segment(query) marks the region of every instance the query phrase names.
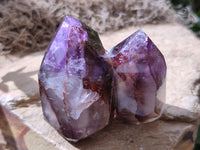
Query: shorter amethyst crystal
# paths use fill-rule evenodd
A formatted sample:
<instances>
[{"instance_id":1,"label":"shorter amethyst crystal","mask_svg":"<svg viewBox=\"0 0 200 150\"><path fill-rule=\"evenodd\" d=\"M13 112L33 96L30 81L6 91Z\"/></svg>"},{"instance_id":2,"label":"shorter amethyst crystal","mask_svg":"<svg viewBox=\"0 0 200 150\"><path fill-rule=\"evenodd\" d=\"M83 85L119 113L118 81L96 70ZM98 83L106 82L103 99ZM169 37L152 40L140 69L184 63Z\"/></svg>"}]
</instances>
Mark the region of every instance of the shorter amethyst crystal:
<instances>
[{"instance_id":1,"label":"shorter amethyst crystal","mask_svg":"<svg viewBox=\"0 0 200 150\"><path fill-rule=\"evenodd\" d=\"M163 102L165 99L165 84L166 68L166 64L163 55L143 31L139 30L133 34L113 48L111 50L110 54L110 58L112 62L114 72L115 82L115 87L114 93L115 93L117 113L119 117L120 117L131 123L148 122L152 121L158 118L161 114L163 106Z\"/></svg>"},{"instance_id":2,"label":"shorter amethyst crystal","mask_svg":"<svg viewBox=\"0 0 200 150\"><path fill-rule=\"evenodd\" d=\"M39 81L42 107L45 119L62 135L67 139L74 142L87 137L103 128L107 125L112 117L111 103L112 77L112 68L103 58L105 51L96 32L79 21L70 16L66 16L66 17L61 24L43 59L39 73Z\"/></svg>"}]
</instances>

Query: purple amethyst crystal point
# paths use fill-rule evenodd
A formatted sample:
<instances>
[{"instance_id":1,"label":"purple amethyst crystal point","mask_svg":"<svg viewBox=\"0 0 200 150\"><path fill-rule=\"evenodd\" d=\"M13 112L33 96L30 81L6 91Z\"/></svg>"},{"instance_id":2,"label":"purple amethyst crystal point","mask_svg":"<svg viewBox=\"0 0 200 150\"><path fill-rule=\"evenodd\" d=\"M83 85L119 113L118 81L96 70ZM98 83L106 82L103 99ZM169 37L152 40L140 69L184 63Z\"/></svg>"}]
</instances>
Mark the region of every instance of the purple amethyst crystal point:
<instances>
[{"instance_id":1,"label":"purple amethyst crystal point","mask_svg":"<svg viewBox=\"0 0 200 150\"><path fill-rule=\"evenodd\" d=\"M59 28L56 34L44 56L39 73L39 79L42 107L45 119L62 135L68 140L76 142L81 139L85 138L108 125L110 119L112 114L111 106L112 74L112 68L106 61L104 58L105 51L96 32L71 16L66 16Z\"/></svg>"},{"instance_id":2,"label":"purple amethyst crystal point","mask_svg":"<svg viewBox=\"0 0 200 150\"><path fill-rule=\"evenodd\" d=\"M165 84L166 68L166 64L163 56L159 50L149 38L142 30L139 30L133 34L113 48L111 49L110 56L112 62L113 68L115 75L115 90L116 104L117 112L118 116L131 123L148 122L152 121L158 118L161 114L163 106L163 102L165 99Z\"/></svg>"}]
</instances>

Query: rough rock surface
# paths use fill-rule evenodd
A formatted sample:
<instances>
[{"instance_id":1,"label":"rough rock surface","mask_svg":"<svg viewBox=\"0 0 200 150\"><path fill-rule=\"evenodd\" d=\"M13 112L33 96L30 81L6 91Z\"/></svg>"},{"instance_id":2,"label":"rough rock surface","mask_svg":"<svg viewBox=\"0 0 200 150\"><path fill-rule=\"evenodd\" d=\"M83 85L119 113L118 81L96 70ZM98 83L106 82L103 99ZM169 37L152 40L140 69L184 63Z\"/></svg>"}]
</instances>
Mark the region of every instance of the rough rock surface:
<instances>
[{"instance_id":1,"label":"rough rock surface","mask_svg":"<svg viewBox=\"0 0 200 150\"><path fill-rule=\"evenodd\" d=\"M14 57L5 58L4 56L1 56L0 61L1 59L0 66L0 96L0 100L2 104L6 104L9 108L13 109L18 106L25 106L35 102L36 101L38 101L39 96L39 92L37 79L37 75L39 67L40 64L43 57L43 53L35 53L33 54L28 56L22 59L21 59Z\"/></svg>"},{"instance_id":2,"label":"rough rock surface","mask_svg":"<svg viewBox=\"0 0 200 150\"><path fill-rule=\"evenodd\" d=\"M187 142L187 146L192 147L192 137L195 132L196 128L196 124L186 123L187 122L170 121L166 121L158 120L154 122L146 124L139 125L134 125L126 124L118 120L114 120L111 125L107 127L93 135L75 144L71 144L58 134L55 129L52 128L47 122L43 121L43 115L40 107L33 107L31 108L21 108L14 111L17 115L23 116L23 120L25 120L33 129L44 137L47 141L51 141L51 143L55 144L58 149L65 150L67 148L70 150L82 149L93 150L104 150L105 148L109 150L116 149L122 150L126 149L129 150L135 149L133 150L161 150L163 147L166 150L171 150L175 147L180 147L178 143L183 143ZM187 150L193 150L191 149L184 149ZM184 150L183 148L179 150Z\"/></svg>"},{"instance_id":3,"label":"rough rock surface","mask_svg":"<svg viewBox=\"0 0 200 150\"><path fill-rule=\"evenodd\" d=\"M0 150L35 150L42 150L46 149L50 150L54 150L56 149L54 145L52 143L48 142L39 134L28 127L27 126L27 125L23 123L21 119L20 119L9 110L3 106L0 105Z\"/></svg>"},{"instance_id":4,"label":"rough rock surface","mask_svg":"<svg viewBox=\"0 0 200 150\"><path fill-rule=\"evenodd\" d=\"M166 102L167 103L165 111L163 115L164 120L160 120L139 126L135 125L122 124L120 121L116 120L108 127L94 135L74 145L71 144L62 138L48 123L44 121L41 108L39 105L39 99L37 81L37 74L44 52L39 52L25 57L14 62L13 63L6 59L4 59L4 64L7 61L11 62L7 65L2 66L0 61L0 102L5 105L9 106L13 109L12 111L22 119L32 129L47 140L56 145L58 149L83 149L106 149L116 149L116 147L120 149L127 147L127 149L152 150L157 150L164 149L168 150L177 149L175 150L183 149L192 150L193 145L192 140L196 133L197 126L197 122L200 117L200 110L198 93L200 86L200 63L199 59L200 53L199 49L200 43L199 39L184 27L177 24L166 24L162 25L149 25L140 27L154 42L164 55L168 69L167 71ZM109 49L127 37L139 28L139 27L132 27L127 29L121 30L114 33L108 33L101 36L101 39L106 49Z\"/></svg>"}]
</instances>

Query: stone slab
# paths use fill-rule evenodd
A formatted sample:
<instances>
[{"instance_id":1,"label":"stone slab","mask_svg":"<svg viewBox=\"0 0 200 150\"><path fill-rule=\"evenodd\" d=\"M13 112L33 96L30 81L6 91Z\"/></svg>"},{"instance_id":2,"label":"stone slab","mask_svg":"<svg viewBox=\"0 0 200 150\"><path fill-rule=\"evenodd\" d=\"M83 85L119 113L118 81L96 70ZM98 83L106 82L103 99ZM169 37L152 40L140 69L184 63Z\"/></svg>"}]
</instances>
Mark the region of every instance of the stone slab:
<instances>
[{"instance_id":1,"label":"stone slab","mask_svg":"<svg viewBox=\"0 0 200 150\"><path fill-rule=\"evenodd\" d=\"M193 124L184 122L174 121L170 121L158 120L154 122L140 125L140 126L136 125L126 124L116 119L112 123L112 124L105 128L101 131L95 134L90 137L79 142L75 144L71 143L67 141L63 138L45 121L43 119L41 107L33 106L31 108L27 107L28 108L22 108L14 110L13 112L21 117L21 119L25 121L28 126L48 141L49 141L59 149L62 150L79 150L77 149L84 150L106 150L104 149L112 150L116 149L123 150L125 149L130 150L160 150L163 148L166 150L171 150L176 147L180 147L180 143L184 143L186 145L191 148L185 150L192 150L194 145L193 140L193 135L196 135L196 131L197 127L196 123Z\"/></svg>"},{"instance_id":2,"label":"stone slab","mask_svg":"<svg viewBox=\"0 0 200 150\"><path fill-rule=\"evenodd\" d=\"M41 135L36 132L35 132L25 124L24 124L22 120L19 119L17 115L13 114L11 111L4 107L5 106L0 105L0 132L0 150L42 150L46 149L51 150L56 150L56 147L51 143L44 139Z\"/></svg>"}]
</instances>

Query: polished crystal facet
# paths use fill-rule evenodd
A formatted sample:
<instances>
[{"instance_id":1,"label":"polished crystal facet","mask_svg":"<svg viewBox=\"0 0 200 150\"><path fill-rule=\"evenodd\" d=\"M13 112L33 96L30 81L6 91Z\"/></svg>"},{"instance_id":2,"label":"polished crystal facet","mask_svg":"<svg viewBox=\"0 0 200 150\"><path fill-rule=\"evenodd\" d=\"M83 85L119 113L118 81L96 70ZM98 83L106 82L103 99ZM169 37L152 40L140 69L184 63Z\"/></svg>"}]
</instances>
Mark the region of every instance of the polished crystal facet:
<instances>
[{"instance_id":1,"label":"polished crystal facet","mask_svg":"<svg viewBox=\"0 0 200 150\"><path fill-rule=\"evenodd\" d=\"M96 32L79 21L70 16L66 16L60 26L43 59L39 73L39 79L41 99L44 116L47 121L62 135L67 139L71 141L77 141L86 137L94 133L108 125L109 121L112 117L111 103L112 78L112 66L104 59L105 51Z\"/></svg>"},{"instance_id":2,"label":"polished crystal facet","mask_svg":"<svg viewBox=\"0 0 200 150\"><path fill-rule=\"evenodd\" d=\"M158 49L148 37L142 30L139 30L133 34L123 41L116 46L111 49L110 56L111 62L113 66L115 86L114 87L115 99L117 111L118 116L131 123L148 122L152 121L159 117L162 111L163 106L163 102L165 99L165 86L166 66L165 61L163 56Z\"/></svg>"}]
</instances>

